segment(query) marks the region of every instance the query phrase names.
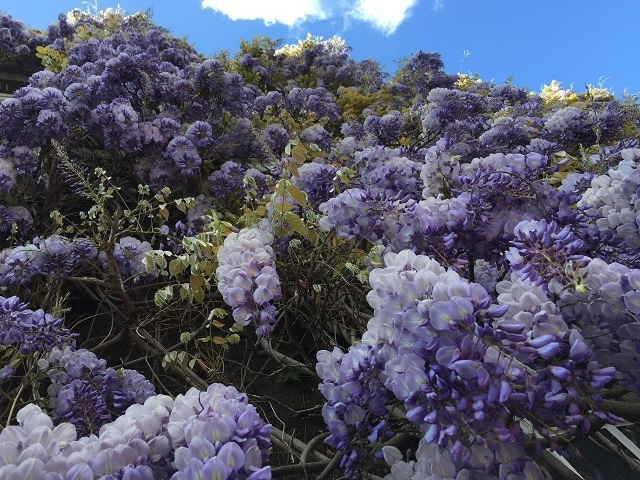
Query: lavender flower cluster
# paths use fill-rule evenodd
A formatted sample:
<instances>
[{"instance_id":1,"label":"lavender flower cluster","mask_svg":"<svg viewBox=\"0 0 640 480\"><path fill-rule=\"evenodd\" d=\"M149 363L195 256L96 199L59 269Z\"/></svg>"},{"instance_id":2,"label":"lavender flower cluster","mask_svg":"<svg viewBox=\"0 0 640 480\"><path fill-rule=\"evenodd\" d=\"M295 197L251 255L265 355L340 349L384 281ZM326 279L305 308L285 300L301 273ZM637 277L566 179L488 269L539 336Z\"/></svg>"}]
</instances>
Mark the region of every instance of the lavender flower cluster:
<instances>
[{"instance_id":1,"label":"lavender flower cluster","mask_svg":"<svg viewBox=\"0 0 640 480\"><path fill-rule=\"evenodd\" d=\"M32 49L44 43L44 38L36 35L27 29L23 23L15 19L10 15L1 14L0 17L0 61L30 54Z\"/></svg>"},{"instance_id":2,"label":"lavender flower cluster","mask_svg":"<svg viewBox=\"0 0 640 480\"><path fill-rule=\"evenodd\" d=\"M245 180L246 176L252 177L254 184L255 196L260 197L264 195L268 192L268 178L266 175L254 168L246 169L238 163L231 161L227 161L221 165L220 169L213 172L207 179L207 186L212 196L220 201L224 201L230 208L233 204L233 201L242 201L250 189Z\"/></svg>"},{"instance_id":3,"label":"lavender flower cluster","mask_svg":"<svg viewBox=\"0 0 640 480\"><path fill-rule=\"evenodd\" d=\"M270 466L263 466L268 459L270 444L269 438L271 427L262 420L245 396L232 387L213 384L204 392L193 389L173 400L165 395L150 396L141 404L132 405L113 422L105 424L96 435L81 436L72 423L63 422L54 427L53 420L36 405L30 404L22 408L17 414L18 425L12 425L0 431L0 448L3 453L0 465L0 478L59 480L67 479L136 480L166 479L193 480L204 478L251 480L271 480Z\"/></svg>"},{"instance_id":4,"label":"lavender flower cluster","mask_svg":"<svg viewBox=\"0 0 640 480\"><path fill-rule=\"evenodd\" d=\"M153 249L149 242L143 241L130 236L126 236L119 239L114 248L113 254L119 274L123 281L132 280L138 282L146 282L156 278L157 274L155 270L147 268L143 262L145 255ZM106 252L101 251L98 256L104 270L110 272L110 266Z\"/></svg>"},{"instance_id":5,"label":"lavender flower cluster","mask_svg":"<svg viewBox=\"0 0 640 480\"><path fill-rule=\"evenodd\" d=\"M523 280L527 279L538 285L544 285L551 281L560 279L568 265L583 266L590 260L580 253L585 251L585 242L576 236L569 224L560 229L555 221L547 222L544 218L542 220L528 220L518 223L514 230L514 240L510 241L513 246L504 256L510 263L510 270Z\"/></svg>"},{"instance_id":6,"label":"lavender flower cluster","mask_svg":"<svg viewBox=\"0 0 640 480\"><path fill-rule=\"evenodd\" d=\"M366 118L363 124L365 131L374 135L379 139L382 144L391 145L397 142L400 138L403 126L403 121L401 112L397 111L392 111L380 117L375 115L371 115Z\"/></svg>"},{"instance_id":7,"label":"lavender flower cluster","mask_svg":"<svg viewBox=\"0 0 640 480\"><path fill-rule=\"evenodd\" d=\"M224 113L244 117L254 97L253 90L245 86L239 74L225 72L220 63L214 60L202 61L193 50L150 24L128 26L123 22L122 29L84 42L75 36L64 48L68 49L68 61L65 69L57 75L48 72L34 76L32 84L17 91L12 99L3 102L0 111L0 132L5 138L6 148L12 149L14 163L20 174L31 174L33 161L19 149L32 149L42 146L48 138L60 139L69 133L69 128L82 128L104 148L124 152L134 159L135 170L139 178L157 190L165 186L173 187L180 184L180 177L191 179L203 163L203 155L224 154L225 148L217 146L216 141L223 133L222 117ZM15 183L16 172L6 165L5 190ZM185 102L192 105L188 112L180 111ZM140 98L130 96L132 89L140 91ZM128 164L118 175L130 172ZM106 27L92 24L91 29Z\"/></svg>"},{"instance_id":8,"label":"lavender flower cluster","mask_svg":"<svg viewBox=\"0 0 640 480\"><path fill-rule=\"evenodd\" d=\"M26 237L28 232L33 225L33 218L29 211L24 207L19 205L13 206L4 206L0 205L0 232L14 234L18 239L22 239Z\"/></svg>"},{"instance_id":9,"label":"lavender flower cluster","mask_svg":"<svg viewBox=\"0 0 640 480\"><path fill-rule=\"evenodd\" d=\"M254 406L249 404L245 394L241 394L233 387L228 387L221 384L211 384L205 393L192 388L184 395L176 397L166 425L166 430L175 453L174 467L179 471L171 478L175 480L189 480L197 478L234 478L252 480L267 480L271 478L270 467L264 465L269 458L271 426L262 421Z\"/></svg>"},{"instance_id":10,"label":"lavender flower cluster","mask_svg":"<svg viewBox=\"0 0 640 480\"><path fill-rule=\"evenodd\" d=\"M307 144L315 144L322 150L326 152L330 151L334 141L332 137L326 129L321 124L315 124L303 130L300 134L300 139Z\"/></svg>"},{"instance_id":11,"label":"lavender flower cluster","mask_svg":"<svg viewBox=\"0 0 640 480\"><path fill-rule=\"evenodd\" d=\"M38 368L47 374L51 382L47 390L52 417L56 423L67 422L74 425L78 435L83 436L97 433L103 425L111 421L114 417L122 414L131 405L135 403L141 404L156 392L153 385L136 371L127 369L116 370L107 366L106 360L100 359L90 351L83 349L76 350L69 347L60 348L56 347L50 350L48 357L38 360Z\"/></svg>"},{"instance_id":12,"label":"lavender flower cluster","mask_svg":"<svg viewBox=\"0 0 640 480\"><path fill-rule=\"evenodd\" d=\"M276 328L278 311L272 303L282 298L280 280L275 267L275 259L274 252L271 246L274 240L273 235L264 229L257 227L248 227L237 233L231 233L225 240L223 246L217 251L218 263L216 274L218 282L218 288L227 304L232 307L235 322L243 326L253 323L259 336L267 336Z\"/></svg>"},{"instance_id":13,"label":"lavender flower cluster","mask_svg":"<svg viewBox=\"0 0 640 480\"><path fill-rule=\"evenodd\" d=\"M497 283L497 303L481 285L467 282L451 269L447 270L431 258L405 250L397 254L389 253L384 256L385 267L372 270L369 277L372 290L366 298L375 312L360 343L344 353L337 349L318 352L317 371L323 382L319 388L327 400L323 414L331 433L328 443L345 451L346 474L354 476L363 455L353 443L353 429L367 436L384 429L381 422L390 410L391 395L403 402L407 420L419 425L424 443L437 445L450 451L452 461L460 465L468 463L479 448L488 450L483 468L490 475L503 468L517 473L526 463L523 446L524 434L515 418L532 418L533 428L546 439L552 441L549 425L569 435L577 429L587 432L591 424L578 405L579 392L597 391L614 377L615 369L594 359L592 351L575 323L550 300L544 290L518 278ZM606 421L613 422L614 418L598 412ZM592 400L595 411L598 399L595 395Z\"/></svg>"},{"instance_id":14,"label":"lavender flower cluster","mask_svg":"<svg viewBox=\"0 0 640 480\"><path fill-rule=\"evenodd\" d=\"M46 38L33 36L10 17L0 16L0 61L44 43L67 59L59 73L40 71L0 106L0 191L7 205L0 206L0 238L13 242L0 253L0 287L27 290L37 276L53 276L57 281L95 263L110 271L106 281L154 281L158 272L142 263L152 246L141 238L121 237L112 252L99 252L91 240L40 233L51 197L59 198L66 219L79 212L63 171L44 169L58 161L50 139L62 143L78 164L111 168L121 195L112 202L134 198L137 179L159 192L165 185L197 199L171 234L166 224L157 231L161 246L182 254L178 239L207 227L207 214L214 205L234 215L270 198L262 224L231 233L218 251L217 287L239 325L254 324L259 337L274 334L282 291L275 261L288 250L274 247L272 231L289 225L276 208L295 214L321 212L320 230L342 239L376 243L385 254L384 267L370 270L368 302L374 313L361 340L345 352L339 348L317 353L329 445L345 452L341 465L347 477L358 476L372 460L390 467L390 478L541 478L541 473L524 452L524 437L553 443L556 435L591 434L591 413L610 423L616 417L600 410L598 392L614 383L640 394L640 296L638 211L638 144L615 136L638 136L637 108L605 96L574 95L553 101L522 89L445 74L439 54L419 52L404 60L390 83L375 61L354 62L341 42L312 39L276 52L277 41L262 39L244 43L236 58L203 59L194 49L152 24L146 15L96 17L76 11L49 27ZM151 385L134 371L112 369L86 350L73 351L71 333L41 311L32 312L14 297L0 301L0 343L11 358L0 377L14 383L16 359L44 351L39 366L50 380L49 397L53 420L31 405L18 413L19 426L0 431L0 477L145 479L270 478L267 462L269 428L237 390L214 384L206 393L193 390L175 399L152 395ZM276 176L287 146L294 137L320 147L323 159L301 165L291 182L307 195L304 207L287 197L276 203L267 169ZM401 427L420 434L421 442L412 461L391 446L377 448ZM593 173L566 173L554 154L563 149L586 161L578 167ZM524 419L536 433L523 432Z\"/></svg>"},{"instance_id":15,"label":"lavender flower cluster","mask_svg":"<svg viewBox=\"0 0 640 480\"><path fill-rule=\"evenodd\" d=\"M496 480L522 478L530 480L541 480L545 478L540 469L532 460L526 460L519 462L507 462L508 457L515 457L524 454L513 444L503 444L495 456L499 458L500 466L499 471L494 474L487 473L487 468L494 460L494 453L486 447L476 444L471 447L471 455L467 463L463 464L456 462L449 451L438 446L421 441L416 453L415 461L405 461L401 452L395 447L386 445L382 448L385 461L391 468L391 473L385 476L383 480L401 480L427 478L431 480L462 480L470 478L482 478L488 480Z\"/></svg>"},{"instance_id":16,"label":"lavender flower cluster","mask_svg":"<svg viewBox=\"0 0 640 480\"><path fill-rule=\"evenodd\" d=\"M402 198L407 197L419 199L423 188L423 183L421 179L422 162L415 161L405 156L396 156L393 151L389 152L385 150L385 155L378 157L374 162L367 162L366 166L359 171L360 182L365 185L375 194L381 194L386 198Z\"/></svg>"},{"instance_id":17,"label":"lavender flower cluster","mask_svg":"<svg viewBox=\"0 0 640 480\"><path fill-rule=\"evenodd\" d=\"M611 142L620 133L624 124L630 120L629 113L620 102L614 100L589 102L583 98L576 104L567 106L560 102L551 106L545 105L542 97L511 86L501 86L480 82L463 89L438 87L430 90L419 108L424 135L448 133L452 138L451 151L466 161L492 153L525 153L531 151L545 154L564 149L575 149L579 145L586 147L598 142Z\"/></svg>"},{"instance_id":18,"label":"lavender flower cluster","mask_svg":"<svg viewBox=\"0 0 640 480\"><path fill-rule=\"evenodd\" d=\"M333 196L335 187L334 188L335 177L337 170L335 166L321 162L306 163L298 167L298 176L291 179L292 183L298 187L307 194L307 202L311 205L316 208L321 204L327 201Z\"/></svg>"},{"instance_id":19,"label":"lavender flower cluster","mask_svg":"<svg viewBox=\"0 0 640 480\"><path fill-rule=\"evenodd\" d=\"M286 106L289 111L298 113L309 112L314 113L317 119L327 118L330 121L337 121L340 114L338 106L336 105L334 95L324 87L310 88L293 87L286 97Z\"/></svg>"},{"instance_id":20,"label":"lavender flower cluster","mask_svg":"<svg viewBox=\"0 0 640 480\"><path fill-rule=\"evenodd\" d=\"M597 176L591 180L591 187L586 190L579 201L578 206L583 208L591 226L591 235L594 244L603 243L609 246L606 252L612 259L625 263L633 260L640 245L640 234L638 226L639 213L638 208L638 187L640 183L640 169L638 169L638 159L640 159L640 148L631 148L620 151L621 161L614 167L610 168L606 174Z\"/></svg>"},{"instance_id":21,"label":"lavender flower cluster","mask_svg":"<svg viewBox=\"0 0 640 480\"><path fill-rule=\"evenodd\" d=\"M86 267L98 257L98 249L90 240L80 237L70 239L60 235L55 235L42 239L38 237L34 238L32 243L3 250L0 254L0 285L5 286L15 285L26 286L38 275L45 275L57 277L71 274L78 269Z\"/></svg>"},{"instance_id":22,"label":"lavender flower cluster","mask_svg":"<svg viewBox=\"0 0 640 480\"><path fill-rule=\"evenodd\" d=\"M0 296L0 346L4 347L13 346L16 352L23 355L45 354L56 348L74 344L74 334L69 330L63 327L63 319L54 317L41 309L35 310L29 309L27 304L20 301L19 297L13 296L7 298ZM16 372L10 360L0 370L0 382L12 376Z\"/></svg>"},{"instance_id":23,"label":"lavender flower cluster","mask_svg":"<svg viewBox=\"0 0 640 480\"><path fill-rule=\"evenodd\" d=\"M548 289L559 297L558 303L580 328L587 344L594 351L593 358L603 365L610 365L615 371L615 377L623 387L637 393L640 392L640 353L639 349L640 332L638 321L640 313L640 271L618 263L607 263L600 259L586 259L582 263L566 269L565 274L549 282Z\"/></svg>"},{"instance_id":24,"label":"lavender flower cluster","mask_svg":"<svg viewBox=\"0 0 640 480\"><path fill-rule=\"evenodd\" d=\"M385 234L382 226L383 212L391 208L385 202L368 191L358 188L351 188L319 205L319 209L324 215L320 220L320 228L324 231L334 231L338 237L347 239L358 238L364 238L376 242L381 240Z\"/></svg>"}]
</instances>

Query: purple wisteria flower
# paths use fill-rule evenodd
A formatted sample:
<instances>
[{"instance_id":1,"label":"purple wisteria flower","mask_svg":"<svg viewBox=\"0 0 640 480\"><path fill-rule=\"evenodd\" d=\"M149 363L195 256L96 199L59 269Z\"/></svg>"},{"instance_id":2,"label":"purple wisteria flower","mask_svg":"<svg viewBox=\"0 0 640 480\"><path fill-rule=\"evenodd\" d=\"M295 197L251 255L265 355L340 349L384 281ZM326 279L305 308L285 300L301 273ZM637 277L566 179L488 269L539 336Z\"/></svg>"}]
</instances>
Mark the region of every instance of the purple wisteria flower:
<instances>
[{"instance_id":1,"label":"purple wisteria flower","mask_svg":"<svg viewBox=\"0 0 640 480\"><path fill-rule=\"evenodd\" d=\"M254 190L256 195L259 197L267 193L268 189L268 179L266 175L256 169L252 168L246 169L238 163L233 161L228 161L223 163L219 170L214 171L207 179L207 186L212 196L228 205L232 205L234 200L238 201L243 200L249 190ZM255 187L247 183L245 177L252 177Z\"/></svg>"},{"instance_id":2,"label":"purple wisteria flower","mask_svg":"<svg viewBox=\"0 0 640 480\"><path fill-rule=\"evenodd\" d=\"M319 220L320 229L326 232L333 231L338 237L347 239L358 238L363 238L397 251L408 248L417 229L414 224L414 218L416 203L408 194L398 199L399 193L390 198L386 198L384 193L373 194L370 189L350 188L320 205L319 210L325 215Z\"/></svg>"},{"instance_id":3,"label":"purple wisteria flower","mask_svg":"<svg viewBox=\"0 0 640 480\"><path fill-rule=\"evenodd\" d=\"M612 260L624 263L628 261L634 262L637 255L637 250L640 246L640 231L638 227L638 221L640 217L638 189L640 185L640 171L637 162L640 157L640 149L636 148L623 149L620 153L622 159L618 165L609 169L606 174L596 176L591 181L591 188L586 189L577 206L583 209L589 223L593 244L603 243L610 247L605 251L610 256L604 260Z\"/></svg>"},{"instance_id":4,"label":"purple wisteria flower","mask_svg":"<svg viewBox=\"0 0 640 480\"><path fill-rule=\"evenodd\" d=\"M421 171L423 168L423 164L414 161L406 157L390 155L387 159L370 163L360 171L360 180L363 185L367 185L372 193L377 194L381 194L386 198L400 198L409 197L419 201L422 197L423 185Z\"/></svg>"},{"instance_id":5,"label":"purple wisteria flower","mask_svg":"<svg viewBox=\"0 0 640 480\"><path fill-rule=\"evenodd\" d=\"M561 142L568 142L578 144L593 144L596 138L595 128L595 114L590 111L572 106L569 106L556 111L546 120L544 125L546 129L551 135L552 139L558 140Z\"/></svg>"},{"instance_id":6,"label":"purple wisteria flower","mask_svg":"<svg viewBox=\"0 0 640 480\"><path fill-rule=\"evenodd\" d=\"M481 285L467 281L429 257L405 250L384 255L385 267L372 270L369 277L371 288L367 299L374 312L361 341L344 353L339 350L318 352L317 372L323 380L320 389L327 400L323 413L331 434L327 441L334 447L345 451L349 475L354 475L357 470L351 462L361 461L358 444L375 422L384 420L392 395L404 404L407 420L419 424L424 444L435 444L451 453L451 462L467 464L474 455L474 445L481 444L489 450L487 472L506 468L516 472L527 463L523 447L524 434L512 417L529 418L532 414L544 425L551 425L569 434L579 429L587 431L591 424L577 405L578 392L597 390L614 377L615 369L593 359L593 352L571 316L565 316L540 287L517 278L497 283L498 302L494 301ZM543 437L551 441L549 430L533 425ZM614 418L598 412L607 422Z\"/></svg>"},{"instance_id":7,"label":"purple wisteria flower","mask_svg":"<svg viewBox=\"0 0 640 480\"><path fill-rule=\"evenodd\" d=\"M473 478L482 478L488 480L498 480L504 478L508 471L509 478L525 478L529 480L541 480L545 479L539 467L531 460L525 458L521 447L513 444L501 444L497 453L479 444L474 444L471 448L470 458L463 468L459 468L460 463L454 460L451 452L434 444L421 441L415 455L415 460L405 461L403 455L396 447L386 445L382 448L385 461L391 468L391 473L384 477L384 480L399 480L423 478L428 478L434 480L441 480ZM503 461L499 472L494 471L494 463L497 457ZM503 462L511 458L522 458L522 461Z\"/></svg>"},{"instance_id":8,"label":"purple wisteria flower","mask_svg":"<svg viewBox=\"0 0 640 480\"><path fill-rule=\"evenodd\" d=\"M511 242L512 246L504 256L510 263L512 271L522 279L529 279L537 285L542 285L552 280L560 282L567 265L571 263L582 266L588 262L589 258L581 254L585 249L585 242L574 234L570 225L560 228L555 221L548 222L544 219L539 221L533 220L526 220L517 224L514 229L514 238Z\"/></svg>"},{"instance_id":9,"label":"purple wisteria flower","mask_svg":"<svg viewBox=\"0 0 640 480\"><path fill-rule=\"evenodd\" d=\"M0 205L0 232L14 232L15 228L15 235L19 238L24 238L33 225L33 218L30 212L24 207L19 205L6 207Z\"/></svg>"},{"instance_id":10,"label":"purple wisteria flower","mask_svg":"<svg viewBox=\"0 0 640 480\"><path fill-rule=\"evenodd\" d=\"M317 145L322 151L329 152L333 143L333 138L322 125L316 124L303 130L300 134L300 138L303 142Z\"/></svg>"},{"instance_id":11,"label":"purple wisteria flower","mask_svg":"<svg viewBox=\"0 0 640 480\"><path fill-rule=\"evenodd\" d=\"M265 127L260 133L261 136L267 144L274 156L281 156L290 140L290 136L283 126L276 124Z\"/></svg>"},{"instance_id":12,"label":"purple wisteria flower","mask_svg":"<svg viewBox=\"0 0 640 480\"><path fill-rule=\"evenodd\" d=\"M186 137L182 136L178 136L170 141L167 147L167 151L183 175L193 175L200 165L201 163L201 159L193 142Z\"/></svg>"},{"instance_id":13,"label":"purple wisteria flower","mask_svg":"<svg viewBox=\"0 0 640 480\"><path fill-rule=\"evenodd\" d=\"M63 327L63 319L54 317L40 309L34 311L28 308L27 304L20 301L18 297L14 296L6 298L0 296L0 346L14 345L20 353L30 355L35 353L44 354L50 351L55 347L62 347L66 345L73 345L73 335L70 330Z\"/></svg>"},{"instance_id":14,"label":"purple wisteria flower","mask_svg":"<svg viewBox=\"0 0 640 480\"><path fill-rule=\"evenodd\" d=\"M157 272L146 267L143 262L146 255L152 248L149 242L139 240L133 237L128 236L120 239L116 244L113 252L120 275L124 281L131 279L135 281L147 281L151 280L157 276ZM110 267L106 253L102 250L98 256L103 268L108 272Z\"/></svg>"},{"instance_id":15,"label":"purple wisteria flower","mask_svg":"<svg viewBox=\"0 0 640 480\"><path fill-rule=\"evenodd\" d=\"M390 145L396 143L400 138L403 126L403 120L401 112L394 110L380 117L373 115L368 116L365 120L363 126L365 131L374 135L385 145Z\"/></svg>"},{"instance_id":16,"label":"purple wisteria flower","mask_svg":"<svg viewBox=\"0 0 640 480\"><path fill-rule=\"evenodd\" d=\"M66 346L66 348L53 348L47 358L39 360L39 369L45 371L51 382L48 388L49 404L56 422L66 421L74 425L79 435L86 435L97 432L106 423L112 420L113 415L122 414L131 404L142 403L156 392L153 385L136 371L125 369L115 370L107 366L107 362L85 349L75 350Z\"/></svg>"},{"instance_id":17,"label":"purple wisteria flower","mask_svg":"<svg viewBox=\"0 0 640 480\"><path fill-rule=\"evenodd\" d=\"M188 127L185 136L197 147L205 147L212 143L213 140L212 135L212 128L210 124L206 122L202 121L196 121Z\"/></svg>"},{"instance_id":18,"label":"purple wisteria flower","mask_svg":"<svg viewBox=\"0 0 640 480\"><path fill-rule=\"evenodd\" d=\"M298 177L292 177L291 182L307 194L307 202L312 206L317 207L328 200L333 194L334 189L335 175L337 171L336 167L319 162L306 163L298 167Z\"/></svg>"},{"instance_id":19,"label":"purple wisteria flower","mask_svg":"<svg viewBox=\"0 0 640 480\"><path fill-rule=\"evenodd\" d=\"M625 388L635 392L640 392L640 354L638 350L638 342L640 335L638 320L640 313L640 269L631 269L619 263L607 263L600 259L586 259L589 263L566 270L564 278L549 282L549 290L559 296L559 304L580 328L588 347L594 351L593 358L602 365L610 365L615 371L615 376ZM596 385L602 385L602 381L595 381Z\"/></svg>"},{"instance_id":20,"label":"purple wisteria flower","mask_svg":"<svg viewBox=\"0 0 640 480\"><path fill-rule=\"evenodd\" d=\"M178 480L189 480L195 478L232 478L258 480L266 480L271 478L270 467L264 466L269 456L271 426L262 420L253 406L248 403L246 395L240 393L233 387L229 387L219 384L212 384L204 393L192 387L186 394L176 397L166 428L172 447L175 451L174 465L178 472L171 478Z\"/></svg>"},{"instance_id":21,"label":"purple wisteria flower","mask_svg":"<svg viewBox=\"0 0 640 480\"><path fill-rule=\"evenodd\" d=\"M286 106L290 111L311 112L315 114L317 119L327 118L331 121L336 121L339 117L339 109L335 102L335 98L333 94L324 87L310 88L305 88L293 87L286 98Z\"/></svg>"},{"instance_id":22,"label":"purple wisteria flower","mask_svg":"<svg viewBox=\"0 0 640 480\"><path fill-rule=\"evenodd\" d=\"M269 458L271 426L261 419L254 406L248 403L246 395L239 393L235 388L213 383L206 391L190 390L174 400L166 395L152 395L141 404L134 404L112 422L104 424L95 435L81 436L72 423L63 422L54 427L54 421L37 405L29 404L19 410L16 416L18 424L9 426L0 431L0 478L75 480L99 478L117 480L187 479L208 478L247 480L271 480L270 467L265 465Z\"/></svg>"},{"instance_id":23,"label":"purple wisteria flower","mask_svg":"<svg viewBox=\"0 0 640 480\"><path fill-rule=\"evenodd\" d=\"M7 192L12 189L15 184L17 172L14 163L9 160L0 157L0 192Z\"/></svg>"},{"instance_id":24,"label":"purple wisteria flower","mask_svg":"<svg viewBox=\"0 0 640 480\"><path fill-rule=\"evenodd\" d=\"M276 326L278 310L272 303L282 298L279 276L275 268L274 253L271 246L274 240L273 234L257 227L248 227L237 233L231 233L225 240L223 245L217 252L219 266L216 270L216 275L218 282L218 288L227 304L232 307L235 322L243 326L253 323L256 327L256 333L261 336L268 336Z\"/></svg>"}]
</instances>

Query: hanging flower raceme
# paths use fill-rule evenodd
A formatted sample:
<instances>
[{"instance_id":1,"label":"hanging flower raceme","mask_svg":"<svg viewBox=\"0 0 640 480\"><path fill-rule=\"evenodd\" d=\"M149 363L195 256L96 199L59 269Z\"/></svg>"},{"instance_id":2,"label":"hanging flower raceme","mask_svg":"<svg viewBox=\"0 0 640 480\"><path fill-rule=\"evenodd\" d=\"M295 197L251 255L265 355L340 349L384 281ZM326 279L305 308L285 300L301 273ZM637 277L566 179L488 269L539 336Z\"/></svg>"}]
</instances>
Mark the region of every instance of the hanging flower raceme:
<instances>
[{"instance_id":1,"label":"hanging flower raceme","mask_svg":"<svg viewBox=\"0 0 640 480\"><path fill-rule=\"evenodd\" d=\"M141 404L156 392L153 385L135 370L123 369L115 370L107 366L107 362L86 349L74 350L68 347L63 349L54 347L46 359L39 360L38 367L46 372L51 381L47 391L49 398L49 405L52 410L54 420L68 422L74 425L80 436L98 432L100 427L112 419L112 414L122 413L131 405L135 403Z\"/></svg>"},{"instance_id":2,"label":"hanging flower raceme","mask_svg":"<svg viewBox=\"0 0 640 480\"><path fill-rule=\"evenodd\" d=\"M56 318L40 309L34 311L28 308L27 304L20 301L19 297L13 296L7 298L0 296L0 346L14 345L21 353L30 355L36 352L43 354L52 350L51 348L72 344L74 336L69 329L64 328L62 318Z\"/></svg>"},{"instance_id":3,"label":"hanging flower raceme","mask_svg":"<svg viewBox=\"0 0 640 480\"><path fill-rule=\"evenodd\" d=\"M248 403L247 396L238 392L234 387L228 387L221 384L213 384L204 392L192 388L186 394L177 396L168 420L167 431L171 441L171 445L175 450L175 466L178 471L172 478L176 480L189 480L195 478L205 478L267 480L271 478L270 467L263 467L269 456L271 427L260 418L254 406Z\"/></svg>"},{"instance_id":4,"label":"hanging flower raceme","mask_svg":"<svg viewBox=\"0 0 640 480\"><path fill-rule=\"evenodd\" d=\"M239 393L235 388L213 383L205 392L193 388L174 400L166 395L152 395L142 404L134 404L113 422L104 425L96 435L81 437L72 423L63 422L54 427L54 421L36 404L28 404L16 414L18 424L0 430L0 478L33 479L135 479L150 480L156 478L176 480L202 478L249 480L271 480L270 466L264 466L269 456L271 426L261 419L254 406L248 403L246 395Z\"/></svg>"},{"instance_id":5,"label":"hanging flower raceme","mask_svg":"<svg viewBox=\"0 0 640 480\"><path fill-rule=\"evenodd\" d=\"M385 267L372 270L369 278L372 290L366 297L374 313L360 342L344 353L339 350L318 352L317 371L323 382L319 388L327 400L322 414L331 433L327 441L334 447L345 451L345 473L356 475L355 463L365 460L361 446L362 432L373 434L370 427L386 418L391 402L399 400L404 404L406 419L418 425L424 442L448 450L457 468L469 462L481 444L490 451L486 473L506 468L516 472L528 462L524 450L524 434L516 418L532 418L537 432L552 443L547 424L570 436L577 430L588 431L591 424L579 406L578 392L599 390L615 375L614 367L602 368L574 322L562 312L541 287L516 277L497 283L497 303L480 284L469 282L429 257L406 250L399 253L387 253L384 258ZM635 308L635 293L623 298ZM615 418L598 411L604 421L611 423ZM597 412L596 396L590 399L592 409ZM634 334L625 330L626 339Z\"/></svg>"},{"instance_id":6,"label":"hanging flower raceme","mask_svg":"<svg viewBox=\"0 0 640 480\"><path fill-rule=\"evenodd\" d=\"M278 301L282 297L279 277L275 268L274 253L271 246L274 240L273 234L256 227L248 227L237 233L232 233L225 239L224 244L218 251L218 261L219 265L216 271L218 282L218 288L227 304L233 308L234 321L243 326L253 323L256 327L256 334L266 336L276 327L278 309L270 302Z\"/></svg>"}]
</instances>

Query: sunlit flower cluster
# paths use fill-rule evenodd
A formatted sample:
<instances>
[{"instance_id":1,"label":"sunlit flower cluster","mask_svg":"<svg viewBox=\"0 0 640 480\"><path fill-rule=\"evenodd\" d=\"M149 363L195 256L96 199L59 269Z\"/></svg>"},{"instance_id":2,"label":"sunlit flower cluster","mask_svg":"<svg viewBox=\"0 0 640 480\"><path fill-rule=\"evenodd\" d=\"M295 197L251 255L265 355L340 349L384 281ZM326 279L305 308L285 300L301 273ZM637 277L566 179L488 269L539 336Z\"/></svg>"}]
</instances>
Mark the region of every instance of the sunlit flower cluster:
<instances>
[{"instance_id":1,"label":"sunlit flower cluster","mask_svg":"<svg viewBox=\"0 0 640 480\"><path fill-rule=\"evenodd\" d=\"M132 405L114 421L103 425L95 435L81 436L72 423L63 422L54 427L54 421L39 407L31 403L17 412L18 425L9 426L0 431L0 447L3 453L0 465L0 477L22 479L143 479L166 478L195 480L199 478L271 480L270 467L262 465L268 459L270 426L262 420L247 399L233 388L213 383L204 393L193 389L174 400L165 395L150 396L143 404Z\"/></svg>"}]
</instances>

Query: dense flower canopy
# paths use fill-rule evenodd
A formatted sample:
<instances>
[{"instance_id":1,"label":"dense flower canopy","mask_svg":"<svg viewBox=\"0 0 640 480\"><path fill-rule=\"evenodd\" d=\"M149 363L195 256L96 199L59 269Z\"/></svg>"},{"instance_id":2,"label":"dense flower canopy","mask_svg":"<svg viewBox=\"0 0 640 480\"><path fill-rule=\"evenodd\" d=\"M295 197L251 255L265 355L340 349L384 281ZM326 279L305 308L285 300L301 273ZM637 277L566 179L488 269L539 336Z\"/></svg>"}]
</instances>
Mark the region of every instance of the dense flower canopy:
<instances>
[{"instance_id":1,"label":"dense flower canopy","mask_svg":"<svg viewBox=\"0 0 640 480\"><path fill-rule=\"evenodd\" d=\"M492 478L509 480L553 478L544 450L558 451L622 419L638 423L640 416L627 406L640 396L640 110L634 98L616 98L601 87L569 92L553 82L539 93L445 72L439 54L419 51L401 61L395 75L386 75L374 60L354 61L342 40L311 37L289 47L264 37L241 42L239 52L206 58L141 13L72 11L42 32L33 32L8 15L0 16L0 63L23 56L41 59L43 68L0 105L0 384L0 477L59 479L263 479L316 472L325 479L338 467L347 478L430 479ZM294 410L324 435L300 440L274 426ZM335 452L331 460L317 442L323 439Z\"/></svg>"}]
</instances>

